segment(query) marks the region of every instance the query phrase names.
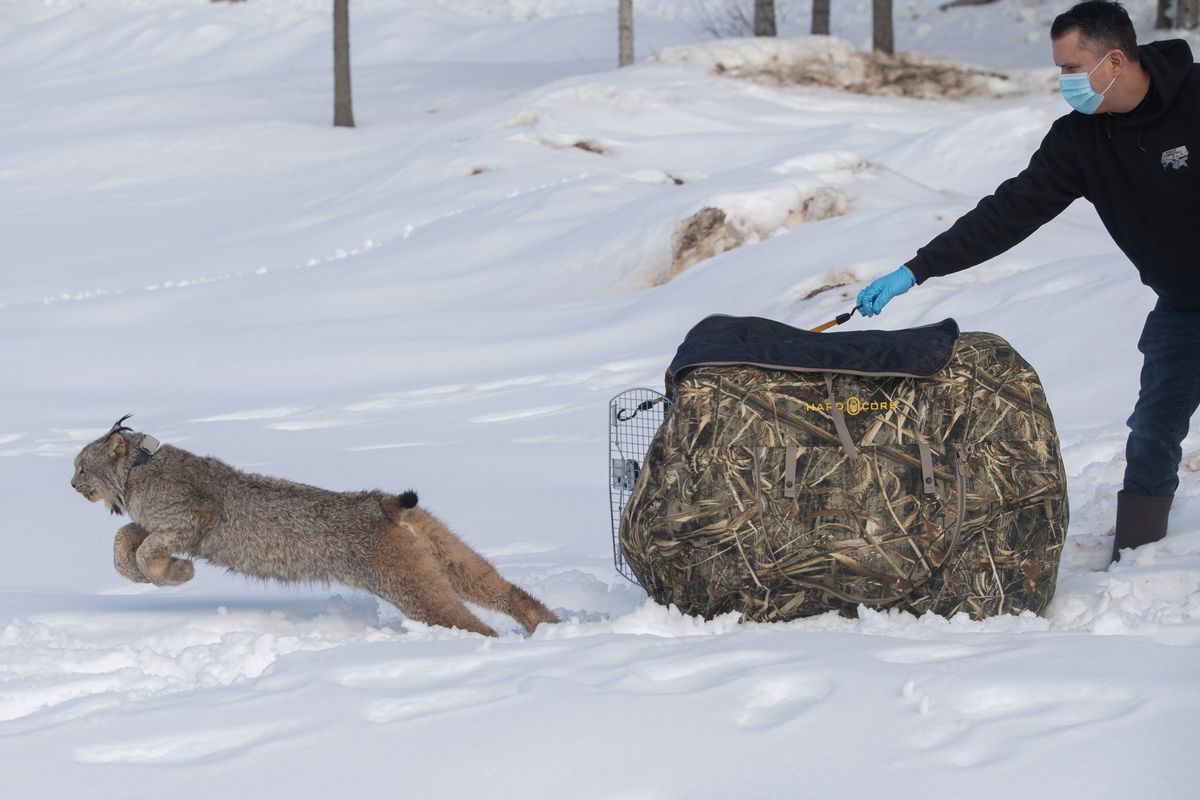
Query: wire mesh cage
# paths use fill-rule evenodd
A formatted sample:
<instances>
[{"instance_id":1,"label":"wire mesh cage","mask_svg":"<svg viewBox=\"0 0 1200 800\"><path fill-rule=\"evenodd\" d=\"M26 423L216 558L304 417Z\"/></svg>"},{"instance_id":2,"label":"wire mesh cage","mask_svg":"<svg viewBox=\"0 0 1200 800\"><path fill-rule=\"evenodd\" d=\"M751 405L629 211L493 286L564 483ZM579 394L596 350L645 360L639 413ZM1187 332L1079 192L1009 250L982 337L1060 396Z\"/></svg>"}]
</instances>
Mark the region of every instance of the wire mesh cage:
<instances>
[{"instance_id":1,"label":"wire mesh cage","mask_svg":"<svg viewBox=\"0 0 1200 800\"><path fill-rule=\"evenodd\" d=\"M621 575L637 585L638 581L624 558L620 545L620 523L623 512L634 490L652 439L662 424L670 400L664 395L648 388L635 388L624 391L612 399L609 406L610 480L610 503L614 566Z\"/></svg>"}]
</instances>

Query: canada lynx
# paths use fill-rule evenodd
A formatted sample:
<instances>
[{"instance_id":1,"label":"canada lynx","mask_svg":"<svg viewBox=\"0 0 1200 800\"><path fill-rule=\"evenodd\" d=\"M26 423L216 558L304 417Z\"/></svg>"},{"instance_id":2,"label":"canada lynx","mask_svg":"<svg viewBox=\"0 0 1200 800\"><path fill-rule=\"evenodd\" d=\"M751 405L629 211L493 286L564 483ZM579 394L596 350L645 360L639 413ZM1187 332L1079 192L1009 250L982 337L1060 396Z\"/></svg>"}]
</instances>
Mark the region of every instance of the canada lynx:
<instances>
[{"instance_id":1,"label":"canada lynx","mask_svg":"<svg viewBox=\"0 0 1200 800\"><path fill-rule=\"evenodd\" d=\"M435 517L417 506L417 495L411 491L395 496L378 491L336 492L272 477L243 472L216 459L198 456L122 426L128 415L77 455L72 486L92 503L103 499L114 514L127 513L133 521L119 529L113 545L116 570L130 580L164 586L179 585L194 577L193 561L176 555L198 557L241 574L290 582L337 582L369 591L397 606L406 615L426 623L497 635L464 605L463 599L509 614L531 633L539 623L559 621L542 603L501 577L491 564L465 544Z\"/></svg>"}]
</instances>

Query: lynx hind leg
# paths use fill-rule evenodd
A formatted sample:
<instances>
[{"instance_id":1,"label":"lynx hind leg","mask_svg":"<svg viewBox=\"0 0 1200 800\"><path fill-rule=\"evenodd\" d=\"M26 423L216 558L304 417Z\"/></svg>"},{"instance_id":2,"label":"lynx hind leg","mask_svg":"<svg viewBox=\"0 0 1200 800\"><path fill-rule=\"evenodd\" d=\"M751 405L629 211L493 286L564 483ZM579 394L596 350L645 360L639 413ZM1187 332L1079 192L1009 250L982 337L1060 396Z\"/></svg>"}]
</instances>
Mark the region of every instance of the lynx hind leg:
<instances>
[{"instance_id":1,"label":"lynx hind leg","mask_svg":"<svg viewBox=\"0 0 1200 800\"><path fill-rule=\"evenodd\" d=\"M370 565L372 584L368 588L412 618L427 624L460 629L493 637L497 634L468 609L453 588L427 544L408 524L390 525L380 544L374 563Z\"/></svg>"},{"instance_id":2,"label":"lynx hind leg","mask_svg":"<svg viewBox=\"0 0 1200 800\"><path fill-rule=\"evenodd\" d=\"M143 575L152 583L159 586L173 586L185 583L194 577L194 566L191 560L178 558L171 555L171 550L160 540L151 536L137 548L136 562Z\"/></svg>"},{"instance_id":3,"label":"lynx hind leg","mask_svg":"<svg viewBox=\"0 0 1200 800\"><path fill-rule=\"evenodd\" d=\"M150 583L149 579L143 574L137 562L136 553L138 548L150 533L136 523L130 523L119 529L114 540L114 566L119 574L129 580L138 583Z\"/></svg>"},{"instance_id":4,"label":"lynx hind leg","mask_svg":"<svg viewBox=\"0 0 1200 800\"><path fill-rule=\"evenodd\" d=\"M466 599L510 616L531 633L542 623L558 623L559 619L539 601L524 590L503 578L491 563L467 545L434 516L423 511L413 510L406 517L417 531L429 539L435 553L444 566L447 577L455 590Z\"/></svg>"}]
</instances>

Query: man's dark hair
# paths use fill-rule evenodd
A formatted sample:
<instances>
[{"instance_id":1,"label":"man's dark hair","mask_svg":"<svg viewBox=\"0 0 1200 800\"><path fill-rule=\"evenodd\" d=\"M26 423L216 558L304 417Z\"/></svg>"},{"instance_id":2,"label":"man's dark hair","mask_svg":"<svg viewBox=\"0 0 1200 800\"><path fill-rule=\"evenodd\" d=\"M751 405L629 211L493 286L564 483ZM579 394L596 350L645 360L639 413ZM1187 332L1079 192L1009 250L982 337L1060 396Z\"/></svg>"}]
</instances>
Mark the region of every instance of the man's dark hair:
<instances>
[{"instance_id":1,"label":"man's dark hair","mask_svg":"<svg viewBox=\"0 0 1200 800\"><path fill-rule=\"evenodd\" d=\"M1120 2L1110 2L1106 0L1091 0L1077 4L1054 20L1050 33L1052 40L1058 40L1073 30L1079 30L1081 46L1097 55L1113 50L1121 50L1130 61L1138 61L1136 32L1126 11Z\"/></svg>"}]
</instances>

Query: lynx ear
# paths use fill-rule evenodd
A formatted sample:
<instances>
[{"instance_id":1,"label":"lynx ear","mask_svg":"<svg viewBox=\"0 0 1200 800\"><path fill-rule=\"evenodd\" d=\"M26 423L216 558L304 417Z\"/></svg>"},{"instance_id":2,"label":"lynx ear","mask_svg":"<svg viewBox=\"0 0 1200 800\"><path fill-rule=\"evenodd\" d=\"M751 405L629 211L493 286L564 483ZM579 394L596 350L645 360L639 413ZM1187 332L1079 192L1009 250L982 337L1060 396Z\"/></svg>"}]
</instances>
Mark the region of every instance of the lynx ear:
<instances>
[{"instance_id":1,"label":"lynx ear","mask_svg":"<svg viewBox=\"0 0 1200 800\"><path fill-rule=\"evenodd\" d=\"M123 435L117 434L109 437L106 448L109 454L114 456L122 454L126 452L128 445L128 441Z\"/></svg>"}]
</instances>

